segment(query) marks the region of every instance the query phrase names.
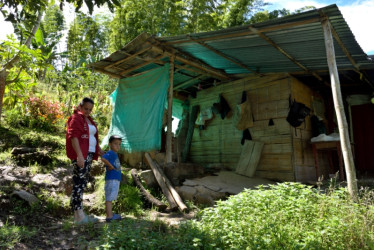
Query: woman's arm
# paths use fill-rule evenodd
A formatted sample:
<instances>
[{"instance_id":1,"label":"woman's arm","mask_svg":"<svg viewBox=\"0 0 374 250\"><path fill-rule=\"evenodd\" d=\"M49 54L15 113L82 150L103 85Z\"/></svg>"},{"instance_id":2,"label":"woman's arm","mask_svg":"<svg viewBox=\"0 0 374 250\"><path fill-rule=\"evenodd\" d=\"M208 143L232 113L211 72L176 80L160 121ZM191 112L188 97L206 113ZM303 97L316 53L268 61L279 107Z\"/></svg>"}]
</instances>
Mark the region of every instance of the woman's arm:
<instances>
[{"instance_id":1,"label":"woman's arm","mask_svg":"<svg viewBox=\"0 0 374 250\"><path fill-rule=\"evenodd\" d=\"M82 168L84 167L84 159L79 143L78 138L74 137L72 137L71 140L73 149L74 149L77 155L77 165Z\"/></svg>"}]
</instances>

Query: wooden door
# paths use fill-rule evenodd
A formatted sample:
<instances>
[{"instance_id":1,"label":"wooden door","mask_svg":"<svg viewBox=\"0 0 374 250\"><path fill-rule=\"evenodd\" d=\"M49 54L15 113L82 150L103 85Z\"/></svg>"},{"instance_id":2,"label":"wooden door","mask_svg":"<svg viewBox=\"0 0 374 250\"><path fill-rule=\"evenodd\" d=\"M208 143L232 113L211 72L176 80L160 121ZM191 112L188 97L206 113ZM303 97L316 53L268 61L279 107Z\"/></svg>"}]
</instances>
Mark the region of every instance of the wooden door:
<instances>
[{"instance_id":1,"label":"wooden door","mask_svg":"<svg viewBox=\"0 0 374 250\"><path fill-rule=\"evenodd\" d=\"M356 169L359 175L364 176L368 175L373 176L374 174L374 104L365 104L359 105L351 106L352 115L354 148L356 163Z\"/></svg>"}]
</instances>

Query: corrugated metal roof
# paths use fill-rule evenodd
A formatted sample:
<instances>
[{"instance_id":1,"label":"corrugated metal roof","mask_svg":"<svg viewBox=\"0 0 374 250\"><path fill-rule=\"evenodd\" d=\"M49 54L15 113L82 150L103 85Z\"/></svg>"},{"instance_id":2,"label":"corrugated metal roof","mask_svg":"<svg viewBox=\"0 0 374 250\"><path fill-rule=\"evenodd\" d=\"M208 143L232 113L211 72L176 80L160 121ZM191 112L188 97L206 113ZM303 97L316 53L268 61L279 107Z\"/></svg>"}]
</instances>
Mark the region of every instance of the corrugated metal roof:
<instances>
[{"instance_id":1,"label":"corrugated metal roof","mask_svg":"<svg viewBox=\"0 0 374 250\"><path fill-rule=\"evenodd\" d=\"M324 36L321 21L327 17L337 35L334 39L334 44L337 66L341 76L342 85L347 84L362 84L368 87L374 83L374 79L371 79L374 64L367 56L359 45L336 5L331 5L323 8L251 25L245 25L216 31L182 35L170 37L156 37L143 33L120 50L103 60L89 65L96 70L119 78L134 75L160 66L168 61L171 54L175 54L176 70L174 77L174 86L180 90L194 91L191 86L201 83L207 86L215 81L225 81L255 74L259 75L282 72L287 72L306 79L314 74L312 82L319 82L314 78L316 74L324 80L329 81Z\"/></svg>"}]
</instances>

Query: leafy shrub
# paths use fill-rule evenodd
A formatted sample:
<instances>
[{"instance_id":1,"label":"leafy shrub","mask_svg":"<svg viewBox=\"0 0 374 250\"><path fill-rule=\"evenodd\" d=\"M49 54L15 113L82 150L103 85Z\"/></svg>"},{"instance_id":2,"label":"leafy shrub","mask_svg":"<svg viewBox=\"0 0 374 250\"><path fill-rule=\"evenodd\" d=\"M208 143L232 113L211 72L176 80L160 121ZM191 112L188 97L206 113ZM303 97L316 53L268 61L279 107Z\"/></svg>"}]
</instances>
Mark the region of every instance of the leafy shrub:
<instances>
[{"instance_id":1,"label":"leafy shrub","mask_svg":"<svg viewBox=\"0 0 374 250\"><path fill-rule=\"evenodd\" d=\"M276 185L270 185L269 188L261 187L257 190L247 190L224 201L219 201L216 207L203 210L201 216L201 220L186 223L182 228L182 232L188 236L194 229L209 234L210 238L201 239L203 246L210 246L215 242L220 249L355 249L372 248L374 244L374 217L373 200L369 206L366 198L364 203L354 203L348 197L346 189L340 189L324 194L315 189L296 183L284 183Z\"/></svg>"},{"instance_id":2,"label":"leafy shrub","mask_svg":"<svg viewBox=\"0 0 374 250\"><path fill-rule=\"evenodd\" d=\"M59 122L63 121L62 103L57 102L53 102L42 98L34 97L30 96L24 103L26 108L26 114L29 120L28 119L27 123L30 128L38 128L47 131L53 132L57 130L57 126Z\"/></svg>"},{"instance_id":3,"label":"leafy shrub","mask_svg":"<svg viewBox=\"0 0 374 250\"><path fill-rule=\"evenodd\" d=\"M136 215L140 215L142 212L142 207L143 205L140 192L136 187L128 185L121 185L118 193L118 197L116 201L114 202L113 207L113 211L116 211L116 213L133 213Z\"/></svg>"},{"instance_id":4,"label":"leafy shrub","mask_svg":"<svg viewBox=\"0 0 374 250\"><path fill-rule=\"evenodd\" d=\"M25 126L24 115L21 109L10 109L12 110L7 110L4 112L5 116L5 119L7 123L10 127L18 127Z\"/></svg>"}]
</instances>

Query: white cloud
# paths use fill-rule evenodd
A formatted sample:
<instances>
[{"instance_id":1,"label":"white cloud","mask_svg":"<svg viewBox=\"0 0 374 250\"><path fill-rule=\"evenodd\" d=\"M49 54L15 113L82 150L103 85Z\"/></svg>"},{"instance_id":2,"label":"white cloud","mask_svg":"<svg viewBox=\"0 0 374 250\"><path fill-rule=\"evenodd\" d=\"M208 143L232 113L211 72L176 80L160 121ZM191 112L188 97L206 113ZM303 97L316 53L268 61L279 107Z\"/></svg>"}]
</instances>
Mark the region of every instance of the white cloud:
<instances>
[{"instance_id":1,"label":"white cloud","mask_svg":"<svg viewBox=\"0 0 374 250\"><path fill-rule=\"evenodd\" d=\"M273 0L267 0L266 2L273 4L266 9L270 10L279 9L285 8L293 11L302 7L307 6L313 6L319 8L327 6L333 4L337 4L337 5L348 25L352 31L357 41L363 50L367 53L374 54L374 33L370 27L370 26L374 24L374 1L370 0L359 0L355 1L345 0L339 0L335 1L327 0L314 1L308 0L303 1Z\"/></svg>"},{"instance_id":2,"label":"white cloud","mask_svg":"<svg viewBox=\"0 0 374 250\"><path fill-rule=\"evenodd\" d=\"M374 1L367 0L361 3L355 3L350 6L346 6L339 8L341 11L343 16L348 24L354 35L357 41L365 52L372 52L369 54L374 54L374 33L371 27L374 23Z\"/></svg>"}]
</instances>

